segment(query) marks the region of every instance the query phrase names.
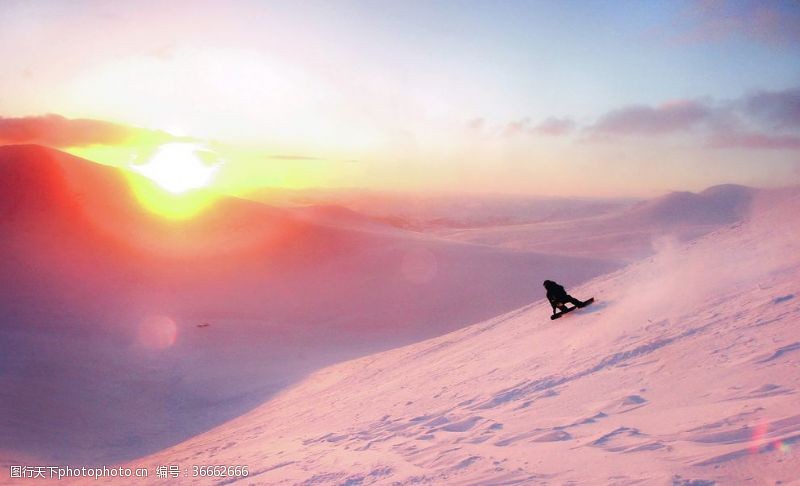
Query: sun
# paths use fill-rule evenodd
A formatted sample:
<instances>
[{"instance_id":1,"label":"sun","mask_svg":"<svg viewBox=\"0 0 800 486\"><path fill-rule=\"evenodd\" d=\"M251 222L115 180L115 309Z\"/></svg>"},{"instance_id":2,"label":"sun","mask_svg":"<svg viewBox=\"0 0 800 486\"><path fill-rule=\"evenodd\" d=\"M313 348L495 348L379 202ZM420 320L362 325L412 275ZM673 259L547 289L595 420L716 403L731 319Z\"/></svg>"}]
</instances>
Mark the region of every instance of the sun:
<instances>
[{"instance_id":1,"label":"sun","mask_svg":"<svg viewBox=\"0 0 800 486\"><path fill-rule=\"evenodd\" d=\"M209 164L207 160L212 153L197 144L191 143L170 143L161 146L145 164L133 165L131 169L154 181L157 185L173 194L182 194L191 190L204 188L209 186L221 164L217 162Z\"/></svg>"},{"instance_id":2,"label":"sun","mask_svg":"<svg viewBox=\"0 0 800 486\"><path fill-rule=\"evenodd\" d=\"M134 195L146 209L169 219L181 220L193 217L213 204L219 197L214 191L208 190L223 162L214 152L196 143L180 143L176 142L160 146L144 164L131 164L128 179Z\"/></svg>"}]
</instances>

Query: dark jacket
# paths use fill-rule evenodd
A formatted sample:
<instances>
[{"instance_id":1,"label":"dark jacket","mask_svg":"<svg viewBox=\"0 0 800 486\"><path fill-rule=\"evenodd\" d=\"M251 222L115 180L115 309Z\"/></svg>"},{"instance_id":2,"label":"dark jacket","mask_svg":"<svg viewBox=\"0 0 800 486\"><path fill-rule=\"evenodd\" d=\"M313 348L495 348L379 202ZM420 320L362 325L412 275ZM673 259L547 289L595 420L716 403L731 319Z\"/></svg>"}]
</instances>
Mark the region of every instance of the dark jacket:
<instances>
[{"instance_id":1,"label":"dark jacket","mask_svg":"<svg viewBox=\"0 0 800 486\"><path fill-rule=\"evenodd\" d=\"M547 291L547 299L554 305L558 304L565 303L567 299L567 293L564 288L564 287L553 281L547 280L543 283Z\"/></svg>"}]
</instances>

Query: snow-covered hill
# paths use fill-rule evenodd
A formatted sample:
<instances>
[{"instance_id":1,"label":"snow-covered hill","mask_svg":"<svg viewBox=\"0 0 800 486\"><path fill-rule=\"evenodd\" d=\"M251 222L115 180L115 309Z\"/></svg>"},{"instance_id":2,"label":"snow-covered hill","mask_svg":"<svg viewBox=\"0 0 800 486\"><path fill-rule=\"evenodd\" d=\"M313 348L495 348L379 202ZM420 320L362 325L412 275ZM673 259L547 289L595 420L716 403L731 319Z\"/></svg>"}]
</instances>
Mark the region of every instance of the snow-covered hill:
<instances>
[{"instance_id":1,"label":"snow-covered hill","mask_svg":"<svg viewBox=\"0 0 800 486\"><path fill-rule=\"evenodd\" d=\"M300 190L269 188L248 195L252 200L284 206L315 206L347 208L361 215L401 228L427 232L445 232L502 225L517 225L534 222L552 222L599 216L618 212L635 204L638 200L623 198L602 198L510 196L483 194L451 194L397 193L370 190L348 189L306 189Z\"/></svg>"},{"instance_id":2,"label":"snow-covered hill","mask_svg":"<svg viewBox=\"0 0 800 486\"><path fill-rule=\"evenodd\" d=\"M291 211L233 198L222 198L192 218L174 222L148 212L137 201L123 173L43 146L0 146L0 384L0 461L31 455L43 461L92 464L129 459L176 444L257 406L277 391L320 367L439 335L530 302L542 279L557 274L569 282L579 282L617 267L607 262L457 243L376 224L346 210Z\"/></svg>"},{"instance_id":3,"label":"snow-covered hill","mask_svg":"<svg viewBox=\"0 0 800 486\"><path fill-rule=\"evenodd\" d=\"M685 192L675 192L650 200L640 202L632 206L623 206L598 214L577 215L573 218L539 221L530 223L492 226L477 228L437 231L439 235L455 240L495 246L582 256L592 255L630 263L653 254L666 239L691 240L723 226L738 221L749 211L752 199L759 190L739 185L721 185L709 188L699 193Z\"/></svg>"},{"instance_id":4,"label":"snow-covered hill","mask_svg":"<svg viewBox=\"0 0 800 486\"><path fill-rule=\"evenodd\" d=\"M251 412L181 444L134 463L138 465L248 464L250 475L242 484L753 484L799 484L800 470L800 202L797 190L759 194L746 221L725 226L695 242L663 244L655 256L570 290L578 297L596 296L596 304L557 321L548 320L549 306L542 301L436 338L322 369Z\"/></svg>"}]
</instances>

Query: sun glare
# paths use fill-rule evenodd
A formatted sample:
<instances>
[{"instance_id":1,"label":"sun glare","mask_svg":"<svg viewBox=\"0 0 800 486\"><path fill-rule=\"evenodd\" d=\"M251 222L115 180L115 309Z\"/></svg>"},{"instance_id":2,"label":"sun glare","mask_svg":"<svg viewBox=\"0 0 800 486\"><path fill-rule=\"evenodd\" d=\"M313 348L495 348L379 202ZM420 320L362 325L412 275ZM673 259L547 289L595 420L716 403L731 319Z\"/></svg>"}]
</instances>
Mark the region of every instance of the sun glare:
<instances>
[{"instance_id":1,"label":"sun glare","mask_svg":"<svg viewBox=\"0 0 800 486\"><path fill-rule=\"evenodd\" d=\"M215 175L222 163L214 153L196 143L169 143L159 147L146 163L130 165L130 169L143 177L132 174L129 178L134 193L142 205L150 211L171 219L185 219L193 216L212 204L216 197L211 191L204 190L212 184Z\"/></svg>"},{"instance_id":2,"label":"sun glare","mask_svg":"<svg viewBox=\"0 0 800 486\"><path fill-rule=\"evenodd\" d=\"M200 158L201 154L211 153L195 144L189 143L170 143L160 147L147 163L130 167L137 172L152 180L161 187L174 194L182 194L190 190L207 187L212 181L214 176L220 165L218 162L210 165Z\"/></svg>"}]
</instances>

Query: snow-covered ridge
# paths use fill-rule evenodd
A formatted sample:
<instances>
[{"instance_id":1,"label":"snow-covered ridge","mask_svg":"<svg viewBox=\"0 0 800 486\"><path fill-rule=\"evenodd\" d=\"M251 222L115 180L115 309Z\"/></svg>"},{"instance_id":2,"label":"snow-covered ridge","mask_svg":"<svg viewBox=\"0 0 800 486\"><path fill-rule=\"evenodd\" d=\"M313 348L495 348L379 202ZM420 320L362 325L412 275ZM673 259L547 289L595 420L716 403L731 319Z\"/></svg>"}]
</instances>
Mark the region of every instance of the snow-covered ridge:
<instances>
[{"instance_id":1,"label":"snow-covered ridge","mask_svg":"<svg viewBox=\"0 0 800 486\"><path fill-rule=\"evenodd\" d=\"M748 187L728 184L711 187L698 193L686 192L673 192L657 198L618 208L598 214L559 220L544 220L531 223L455 230L443 230L438 233L455 240L505 247L563 254L609 258L628 263L637 261L653 254L665 238L690 241L725 225L739 221L749 213L753 199L762 191Z\"/></svg>"},{"instance_id":2,"label":"snow-covered ridge","mask_svg":"<svg viewBox=\"0 0 800 486\"><path fill-rule=\"evenodd\" d=\"M276 484L613 484L738 484L749 480L759 484L796 481L800 446L800 416L797 408L800 383L800 200L797 190L758 195L748 220L727 226L689 244L663 244L658 255L570 290L577 297L596 296L596 304L555 322L548 320L549 307L541 301L440 337L322 369L250 413L143 461L148 464L248 464L252 473L243 483Z\"/></svg>"},{"instance_id":3,"label":"snow-covered ridge","mask_svg":"<svg viewBox=\"0 0 800 486\"><path fill-rule=\"evenodd\" d=\"M49 463L94 464L132 459L171 446L258 406L275 393L320 367L442 334L528 303L545 277L559 271L567 283L584 281L618 266L601 260L550 255L460 243L392 228L385 231L345 211L297 212L233 198L224 198L189 220L167 221L141 208L121 171L36 145L0 147L0 336L0 463L31 455ZM169 332L162 339L150 331L161 322Z\"/></svg>"}]
</instances>

